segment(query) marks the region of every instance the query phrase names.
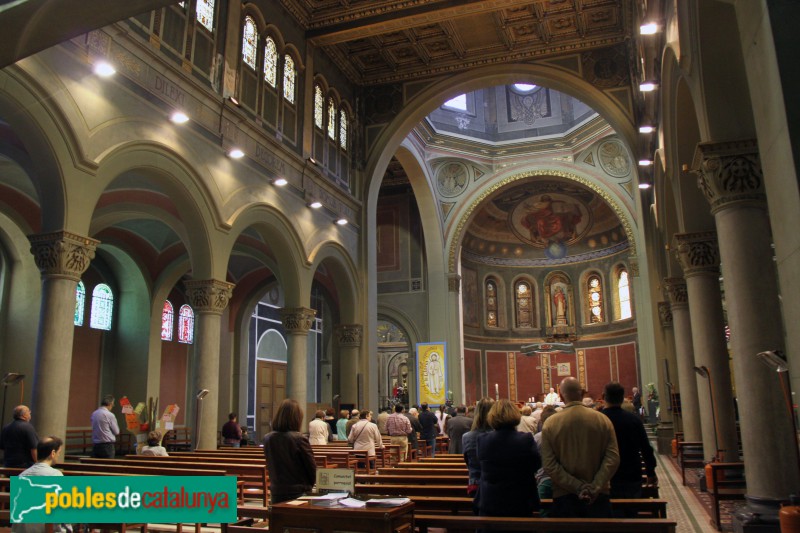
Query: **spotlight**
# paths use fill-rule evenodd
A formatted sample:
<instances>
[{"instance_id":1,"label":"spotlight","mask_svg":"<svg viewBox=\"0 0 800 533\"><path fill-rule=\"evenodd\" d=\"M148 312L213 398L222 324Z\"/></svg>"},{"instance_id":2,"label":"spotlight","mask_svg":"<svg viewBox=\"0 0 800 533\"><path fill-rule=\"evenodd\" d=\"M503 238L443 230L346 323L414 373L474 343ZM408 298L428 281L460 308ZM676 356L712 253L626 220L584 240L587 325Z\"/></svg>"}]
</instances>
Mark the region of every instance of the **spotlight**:
<instances>
[{"instance_id":1,"label":"spotlight","mask_svg":"<svg viewBox=\"0 0 800 533\"><path fill-rule=\"evenodd\" d=\"M645 167L650 166L654 163L653 162L652 160L643 159L638 161L638 165L641 167Z\"/></svg>"},{"instance_id":2,"label":"spotlight","mask_svg":"<svg viewBox=\"0 0 800 533\"><path fill-rule=\"evenodd\" d=\"M340 218L336 220L336 224L342 226L347 225L348 223L347 219L343 217Z\"/></svg>"},{"instance_id":3,"label":"spotlight","mask_svg":"<svg viewBox=\"0 0 800 533\"><path fill-rule=\"evenodd\" d=\"M189 119L188 115L181 111L175 111L171 116L171 121L176 124L181 124L186 123Z\"/></svg>"},{"instance_id":4,"label":"spotlight","mask_svg":"<svg viewBox=\"0 0 800 533\"><path fill-rule=\"evenodd\" d=\"M317 165L317 161L313 157L309 157L308 160L312 165Z\"/></svg>"},{"instance_id":5,"label":"spotlight","mask_svg":"<svg viewBox=\"0 0 800 533\"><path fill-rule=\"evenodd\" d=\"M227 98L229 99L229 100L233 105L238 106L240 105L238 100L235 97L231 96Z\"/></svg>"},{"instance_id":6,"label":"spotlight","mask_svg":"<svg viewBox=\"0 0 800 533\"><path fill-rule=\"evenodd\" d=\"M319 201L313 201L307 205L309 207L313 209L318 209L322 207L322 203Z\"/></svg>"},{"instance_id":7,"label":"spotlight","mask_svg":"<svg viewBox=\"0 0 800 533\"><path fill-rule=\"evenodd\" d=\"M651 92L655 90L657 86L655 83L651 82L646 82L641 84L640 85L639 87L641 92Z\"/></svg>"},{"instance_id":8,"label":"spotlight","mask_svg":"<svg viewBox=\"0 0 800 533\"><path fill-rule=\"evenodd\" d=\"M105 61L100 61L95 64L94 69L95 74L99 76L104 78L109 77L115 74L116 70L113 65Z\"/></svg>"},{"instance_id":9,"label":"spotlight","mask_svg":"<svg viewBox=\"0 0 800 533\"><path fill-rule=\"evenodd\" d=\"M640 126L639 131L640 133L647 134L651 133L656 130L653 126L647 125L643 125L645 126Z\"/></svg>"},{"instance_id":10,"label":"spotlight","mask_svg":"<svg viewBox=\"0 0 800 533\"><path fill-rule=\"evenodd\" d=\"M282 187L288 184L288 181L284 178L281 177L276 179L272 182L274 186Z\"/></svg>"},{"instance_id":11,"label":"spotlight","mask_svg":"<svg viewBox=\"0 0 800 533\"><path fill-rule=\"evenodd\" d=\"M640 184L639 182L638 188L643 190L651 188L651 184L650 183L642 182Z\"/></svg>"},{"instance_id":12,"label":"spotlight","mask_svg":"<svg viewBox=\"0 0 800 533\"><path fill-rule=\"evenodd\" d=\"M234 159L239 159L243 157L244 153L241 149L237 148L232 148L228 153L229 157L233 158Z\"/></svg>"},{"instance_id":13,"label":"spotlight","mask_svg":"<svg viewBox=\"0 0 800 533\"><path fill-rule=\"evenodd\" d=\"M654 21L649 23L643 24L640 27L640 35L652 35L658 32L658 26Z\"/></svg>"}]
</instances>

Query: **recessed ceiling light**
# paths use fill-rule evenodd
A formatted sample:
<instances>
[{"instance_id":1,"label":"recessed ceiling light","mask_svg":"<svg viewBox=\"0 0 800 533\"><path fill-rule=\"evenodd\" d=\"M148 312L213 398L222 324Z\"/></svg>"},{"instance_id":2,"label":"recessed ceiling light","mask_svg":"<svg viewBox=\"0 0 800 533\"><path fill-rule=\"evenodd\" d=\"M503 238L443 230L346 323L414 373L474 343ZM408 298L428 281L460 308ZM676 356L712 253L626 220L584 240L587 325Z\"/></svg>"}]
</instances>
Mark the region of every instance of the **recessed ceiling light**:
<instances>
[{"instance_id":1,"label":"recessed ceiling light","mask_svg":"<svg viewBox=\"0 0 800 533\"><path fill-rule=\"evenodd\" d=\"M288 184L288 180L284 178L278 178L273 181L274 186L282 187Z\"/></svg>"},{"instance_id":2,"label":"recessed ceiling light","mask_svg":"<svg viewBox=\"0 0 800 533\"><path fill-rule=\"evenodd\" d=\"M244 152L240 149L238 148L234 148L229 151L229 156L234 159L238 159L244 157Z\"/></svg>"},{"instance_id":3,"label":"recessed ceiling light","mask_svg":"<svg viewBox=\"0 0 800 533\"><path fill-rule=\"evenodd\" d=\"M105 61L100 61L95 64L94 69L95 74L101 77L109 77L115 74L116 70L113 65Z\"/></svg>"},{"instance_id":4,"label":"recessed ceiling light","mask_svg":"<svg viewBox=\"0 0 800 533\"><path fill-rule=\"evenodd\" d=\"M640 27L640 35L651 35L657 33L658 29L658 25L654 22L643 24Z\"/></svg>"},{"instance_id":5,"label":"recessed ceiling light","mask_svg":"<svg viewBox=\"0 0 800 533\"><path fill-rule=\"evenodd\" d=\"M639 183L638 188L641 189L649 189L651 186L651 184L643 182L641 183Z\"/></svg>"},{"instance_id":6,"label":"recessed ceiling light","mask_svg":"<svg viewBox=\"0 0 800 533\"><path fill-rule=\"evenodd\" d=\"M175 111L171 116L171 120L173 123L180 124L186 123L189 119L188 115L181 111Z\"/></svg>"},{"instance_id":7,"label":"recessed ceiling light","mask_svg":"<svg viewBox=\"0 0 800 533\"><path fill-rule=\"evenodd\" d=\"M336 222L336 224L341 226L345 225L349 224L348 223L347 219L342 217L343 218L339 218Z\"/></svg>"},{"instance_id":8,"label":"recessed ceiling light","mask_svg":"<svg viewBox=\"0 0 800 533\"><path fill-rule=\"evenodd\" d=\"M319 201L314 201L310 203L309 202L308 206L313 209L318 209L322 207L322 203Z\"/></svg>"},{"instance_id":9,"label":"recessed ceiling light","mask_svg":"<svg viewBox=\"0 0 800 533\"><path fill-rule=\"evenodd\" d=\"M653 162L652 160L642 159L640 161L639 159L638 165L644 167L649 166L653 164Z\"/></svg>"},{"instance_id":10,"label":"recessed ceiling light","mask_svg":"<svg viewBox=\"0 0 800 533\"><path fill-rule=\"evenodd\" d=\"M639 87L641 92L650 92L655 90L656 88L656 84L651 82L646 82L641 84L640 85Z\"/></svg>"},{"instance_id":11,"label":"recessed ceiling light","mask_svg":"<svg viewBox=\"0 0 800 533\"><path fill-rule=\"evenodd\" d=\"M653 132L656 129L652 126L649 125L639 126L639 132L644 134L648 134Z\"/></svg>"}]
</instances>

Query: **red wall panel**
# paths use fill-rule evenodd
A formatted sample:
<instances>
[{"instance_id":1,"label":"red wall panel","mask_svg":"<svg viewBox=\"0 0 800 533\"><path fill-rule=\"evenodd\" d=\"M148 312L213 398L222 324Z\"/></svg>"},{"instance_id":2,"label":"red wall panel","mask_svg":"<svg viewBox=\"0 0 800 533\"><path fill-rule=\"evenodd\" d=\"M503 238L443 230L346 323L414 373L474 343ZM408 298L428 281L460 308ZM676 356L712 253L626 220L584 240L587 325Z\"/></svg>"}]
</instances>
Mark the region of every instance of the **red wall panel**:
<instances>
[{"instance_id":1,"label":"red wall panel","mask_svg":"<svg viewBox=\"0 0 800 533\"><path fill-rule=\"evenodd\" d=\"M517 364L517 401L527 401L529 397L534 397L538 400L541 396L542 390L542 378L541 371L535 367L540 366L540 357L537 355L523 355L518 352L516 356Z\"/></svg>"},{"instance_id":2,"label":"red wall panel","mask_svg":"<svg viewBox=\"0 0 800 533\"><path fill-rule=\"evenodd\" d=\"M495 384L499 385L498 386L500 398L508 398L508 366L507 362L508 352L504 351L486 351L487 371L487 392L490 397L495 398Z\"/></svg>"},{"instance_id":3,"label":"red wall panel","mask_svg":"<svg viewBox=\"0 0 800 533\"><path fill-rule=\"evenodd\" d=\"M641 392L644 388L643 384L638 384L638 373L636 351L635 343L631 342L626 344L616 345L616 353L618 373L617 380L625 387L626 396L631 396L631 391L632 387L637 386Z\"/></svg>"},{"instance_id":4,"label":"red wall panel","mask_svg":"<svg viewBox=\"0 0 800 533\"><path fill-rule=\"evenodd\" d=\"M161 367L159 397L159 416L168 405L175 403L181 408L175 421L175 425L185 425L186 399L187 366L188 356L188 345L175 342L162 342Z\"/></svg>"},{"instance_id":5,"label":"red wall panel","mask_svg":"<svg viewBox=\"0 0 800 533\"><path fill-rule=\"evenodd\" d=\"M599 398L603 393L605 385L612 380L610 357L610 348L607 347L585 349L586 377L586 387L590 396L594 399Z\"/></svg>"},{"instance_id":6,"label":"red wall panel","mask_svg":"<svg viewBox=\"0 0 800 533\"><path fill-rule=\"evenodd\" d=\"M465 394L466 404L468 405L473 404L482 397L481 391L482 389L481 376L482 376L480 363L481 355L480 350L464 349Z\"/></svg>"},{"instance_id":7,"label":"red wall panel","mask_svg":"<svg viewBox=\"0 0 800 533\"><path fill-rule=\"evenodd\" d=\"M91 413L98 408L100 400L99 388L103 331L88 327L88 312L84 326L75 327L73 344L70 381L70 393L68 405L67 422L67 427L91 427L90 421ZM90 301L90 296L86 299Z\"/></svg>"}]
</instances>

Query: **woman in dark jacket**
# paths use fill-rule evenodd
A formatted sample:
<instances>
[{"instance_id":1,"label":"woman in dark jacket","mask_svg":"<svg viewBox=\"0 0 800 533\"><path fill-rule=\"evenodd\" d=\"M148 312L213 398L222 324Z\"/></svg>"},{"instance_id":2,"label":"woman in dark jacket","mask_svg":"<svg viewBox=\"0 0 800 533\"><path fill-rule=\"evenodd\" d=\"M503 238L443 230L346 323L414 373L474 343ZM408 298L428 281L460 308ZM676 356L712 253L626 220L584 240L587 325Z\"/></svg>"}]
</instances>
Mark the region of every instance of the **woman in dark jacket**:
<instances>
[{"instance_id":1,"label":"woman in dark jacket","mask_svg":"<svg viewBox=\"0 0 800 533\"><path fill-rule=\"evenodd\" d=\"M301 496L312 488L316 480L316 467L312 450L307 437L299 433L303 418L303 412L297 401L285 398L278 408L272 420L273 431L264 437L263 443L270 484L271 502L274 504L294 499Z\"/></svg>"},{"instance_id":2,"label":"woman in dark jacket","mask_svg":"<svg viewBox=\"0 0 800 533\"><path fill-rule=\"evenodd\" d=\"M494 403L488 415L489 425L495 430L478 436L477 454L481 467L479 495L479 515L488 516L529 517L540 506L535 477L536 472L541 466L541 458L531 433L515 431L521 417L517 407L507 399L501 399Z\"/></svg>"}]
</instances>

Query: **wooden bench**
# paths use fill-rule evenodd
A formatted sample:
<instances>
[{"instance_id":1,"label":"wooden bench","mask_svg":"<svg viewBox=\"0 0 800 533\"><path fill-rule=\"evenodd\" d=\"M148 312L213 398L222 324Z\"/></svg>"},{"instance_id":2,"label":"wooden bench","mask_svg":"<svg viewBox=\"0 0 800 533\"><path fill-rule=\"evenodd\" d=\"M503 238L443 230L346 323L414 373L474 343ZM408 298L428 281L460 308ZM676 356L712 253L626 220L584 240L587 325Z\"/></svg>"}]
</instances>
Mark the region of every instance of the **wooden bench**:
<instances>
[{"instance_id":1,"label":"wooden bench","mask_svg":"<svg viewBox=\"0 0 800 533\"><path fill-rule=\"evenodd\" d=\"M639 518L625 519L591 519L569 518L507 517L497 517L458 515L443 515L420 513L414 513L414 523L420 533L427 533L429 528L441 528L449 531L462 530L506 530L525 531L535 533L565 532L578 533L610 532L617 533L675 533L676 522L665 519L643 519Z\"/></svg>"},{"instance_id":2,"label":"wooden bench","mask_svg":"<svg viewBox=\"0 0 800 533\"><path fill-rule=\"evenodd\" d=\"M685 487L686 483L686 468L703 468L705 464L703 453L703 446L702 442L696 441L681 441L677 443L678 453L678 462L681 468L682 482Z\"/></svg>"},{"instance_id":3,"label":"wooden bench","mask_svg":"<svg viewBox=\"0 0 800 533\"><path fill-rule=\"evenodd\" d=\"M192 439L191 427L180 426L168 431L164 434L162 441L162 445L166 448L168 452L175 451L187 451L191 449Z\"/></svg>"},{"instance_id":4,"label":"wooden bench","mask_svg":"<svg viewBox=\"0 0 800 533\"><path fill-rule=\"evenodd\" d=\"M388 484L396 484L423 485L428 484L451 485L456 485L465 490L468 483L468 474L458 475L435 475L429 474L424 476L420 475L386 474L358 474L354 477L357 483Z\"/></svg>"},{"instance_id":5,"label":"wooden bench","mask_svg":"<svg viewBox=\"0 0 800 533\"><path fill-rule=\"evenodd\" d=\"M711 471L711 480L706 482L709 486L709 491L714 507L714 524L718 531L721 530L720 502L724 500L745 500L746 484L744 474L744 462L727 463L721 462L714 463L709 463Z\"/></svg>"}]
</instances>

